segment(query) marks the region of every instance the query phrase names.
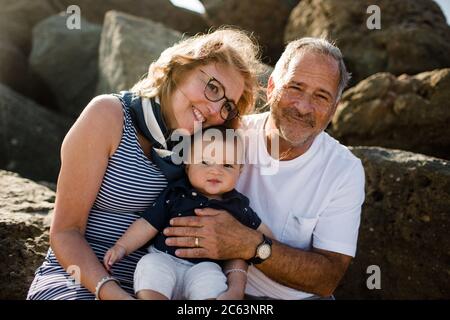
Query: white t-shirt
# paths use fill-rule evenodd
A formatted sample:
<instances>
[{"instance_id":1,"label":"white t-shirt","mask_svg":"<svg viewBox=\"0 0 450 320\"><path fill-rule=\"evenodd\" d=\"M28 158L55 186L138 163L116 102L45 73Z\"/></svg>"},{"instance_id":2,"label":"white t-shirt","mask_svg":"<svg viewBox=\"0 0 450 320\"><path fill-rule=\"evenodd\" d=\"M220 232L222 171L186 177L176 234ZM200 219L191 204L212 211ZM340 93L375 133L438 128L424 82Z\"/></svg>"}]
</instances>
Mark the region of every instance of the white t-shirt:
<instances>
[{"instance_id":1,"label":"white t-shirt","mask_svg":"<svg viewBox=\"0 0 450 320\"><path fill-rule=\"evenodd\" d=\"M355 255L360 220L361 206L364 201L364 170L360 161L344 146L324 132L318 135L306 153L294 159L286 161L277 161L270 156L266 147L263 128L269 113L249 115L243 119L244 130L252 129L257 131L257 138L250 141L250 148L246 150L247 163L244 167L236 188L250 199L250 205L274 234L276 240L293 247L308 250L312 247L351 256ZM272 297L276 299L303 299L314 295L296 290L277 283L266 276L254 266L249 267L246 294ZM262 163L276 167L276 172L263 172L268 169ZM302 272L300 266L298 272Z\"/></svg>"}]
</instances>

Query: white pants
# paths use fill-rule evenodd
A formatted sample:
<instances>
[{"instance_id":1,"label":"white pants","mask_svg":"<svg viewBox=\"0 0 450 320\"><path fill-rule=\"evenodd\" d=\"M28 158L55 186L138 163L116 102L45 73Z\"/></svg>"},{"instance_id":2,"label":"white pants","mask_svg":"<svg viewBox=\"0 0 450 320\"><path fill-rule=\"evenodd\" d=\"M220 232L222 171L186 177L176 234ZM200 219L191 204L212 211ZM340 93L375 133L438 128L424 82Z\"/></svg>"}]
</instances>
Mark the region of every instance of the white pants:
<instances>
[{"instance_id":1,"label":"white pants","mask_svg":"<svg viewBox=\"0 0 450 320\"><path fill-rule=\"evenodd\" d=\"M212 262L203 262L196 264L190 262L173 256L160 251L151 246L147 255L143 256L137 264L134 276L134 288L135 294L141 290L152 290L160 293L170 299L178 300L181 299L196 300L215 299L222 293L227 290L227 279L219 265Z\"/></svg>"}]
</instances>

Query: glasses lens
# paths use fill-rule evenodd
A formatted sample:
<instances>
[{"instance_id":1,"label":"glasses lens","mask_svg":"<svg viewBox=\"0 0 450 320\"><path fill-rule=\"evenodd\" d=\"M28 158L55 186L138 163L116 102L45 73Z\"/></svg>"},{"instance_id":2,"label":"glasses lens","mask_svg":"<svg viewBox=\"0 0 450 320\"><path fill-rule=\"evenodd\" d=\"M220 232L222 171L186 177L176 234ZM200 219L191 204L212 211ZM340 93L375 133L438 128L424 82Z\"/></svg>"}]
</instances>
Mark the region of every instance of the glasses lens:
<instances>
[{"instance_id":1,"label":"glasses lens","mask_svg":"<svg viewBox=\"0 0 450 320\"><path fill-rule=\"evenodd\" d=\"M216 102L220 100L224 97L224 90L222 86L219 82L214 79L210 79L212 80L209 80L205 87L205 95L207 99L213 102Z\"/></svg>"},{"instance_id":2,"label":"glasses lens","mask_svg":"<svg viewBox=\"0 0 450 320\"><path fill-rule=\"evenodd\" d=\"M236 106L233 102L229 101L226 101L223 105L221 109L221 116L223 120L228 121L234 119L238 114L238 110Z\"/></svg>"}]
</instances>

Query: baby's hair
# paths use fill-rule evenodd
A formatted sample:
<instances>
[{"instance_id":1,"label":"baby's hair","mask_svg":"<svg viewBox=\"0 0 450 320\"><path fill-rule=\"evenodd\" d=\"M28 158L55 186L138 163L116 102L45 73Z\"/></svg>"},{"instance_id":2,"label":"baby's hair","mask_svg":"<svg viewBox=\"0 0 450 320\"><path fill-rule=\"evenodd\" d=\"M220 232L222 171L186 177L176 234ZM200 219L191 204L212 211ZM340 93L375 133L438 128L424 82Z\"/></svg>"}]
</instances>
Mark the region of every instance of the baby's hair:
<instances>
[{"instance_id":1,"label":"baby's hair","mask_svg":"<svg viewBox=\"0 0 450 320\"><path fill-rule=\"evenodd\" d=\"M186 153L188 159L191 159L191 152L194 147L195 151L195 144L201 140L203 146L206 137L207 143L212 143L216 141L216 139L221 138L225 143L229 143L231 138L235 147L233 149L236 153L234 158L238 164L242 164L244 161L244 143L243 138L239 131L228 127L223 125L219 125L217 126L208 127L206 128L202 128L200 132L194 133L191 137L190 144L188 149ZM203 152L203 148L199 149Z\"/></svg>"}]
</instances>

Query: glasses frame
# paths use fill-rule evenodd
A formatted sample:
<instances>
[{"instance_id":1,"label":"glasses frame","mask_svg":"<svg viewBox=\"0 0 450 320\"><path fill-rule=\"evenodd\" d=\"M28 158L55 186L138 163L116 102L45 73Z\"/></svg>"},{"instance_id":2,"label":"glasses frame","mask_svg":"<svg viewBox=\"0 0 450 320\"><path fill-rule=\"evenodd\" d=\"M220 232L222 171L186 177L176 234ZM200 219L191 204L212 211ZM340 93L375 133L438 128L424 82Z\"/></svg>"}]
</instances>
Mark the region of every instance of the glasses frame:
<instances>
[{"instance_id":1,"label":"glasses frame","mask_svg":"<svg viewBox=\"0 0 450 320\"><path fill-rule=\"evenodd\" d=\"M206 72L200 69L200 71L204 74L209 78L205 85L204 90L204 95L207 100L213 102L217 102L223 99L225 99L225 100L222 106L221 105L220 114L221 118L225 121L230 121L240 116L239 111L235 102L234 101L227 98L225 92L225 88L221 82L214 77L210 75ZM212 81L214 81L219 85L223 92L223 96L217 99L212 99L208 96L206 92L209 85ZM231 105L235 107L232 109L236 112L235 113L230 119L230 117L224 118L222 114L222 110L224 109L226 103L231 103ZM228 114L232 114L230 111Z\"/></svg>"}]
</instances>

